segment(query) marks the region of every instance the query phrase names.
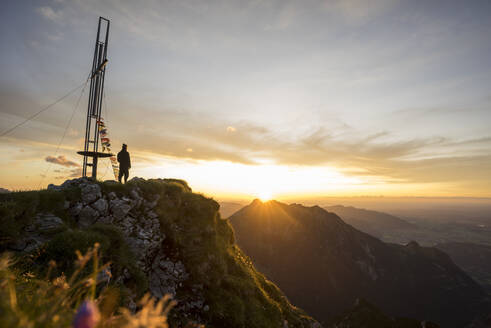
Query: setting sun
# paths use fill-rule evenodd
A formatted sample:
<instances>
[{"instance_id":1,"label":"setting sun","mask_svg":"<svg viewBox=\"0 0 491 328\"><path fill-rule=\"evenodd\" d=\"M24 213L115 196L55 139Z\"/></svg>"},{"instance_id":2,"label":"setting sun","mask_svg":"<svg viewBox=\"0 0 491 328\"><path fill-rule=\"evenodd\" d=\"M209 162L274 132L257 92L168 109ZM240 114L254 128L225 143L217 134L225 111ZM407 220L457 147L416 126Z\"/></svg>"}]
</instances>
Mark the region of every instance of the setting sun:
<instances>
[{"instance_id":1,"label":"setting sun","mask_svg":"<svg viewBox=\"0 0 491 328\"><path fill-rule=\"evenodd\" d=\"M258 193L257 192L257 197L262 201L268 201L272 199L273 197L272 192L268 190L264 190Z\"/></svg>"}]
</instances>

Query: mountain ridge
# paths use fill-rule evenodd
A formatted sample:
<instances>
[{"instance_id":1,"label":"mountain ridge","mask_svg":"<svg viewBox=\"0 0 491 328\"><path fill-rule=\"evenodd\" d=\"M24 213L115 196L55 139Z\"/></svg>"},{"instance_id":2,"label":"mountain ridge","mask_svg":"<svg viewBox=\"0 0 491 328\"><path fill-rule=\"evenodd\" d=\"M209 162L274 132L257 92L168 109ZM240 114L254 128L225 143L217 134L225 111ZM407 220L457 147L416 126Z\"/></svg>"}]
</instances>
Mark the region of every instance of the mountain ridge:
<instances>
[{"instance_id":1,"label":"mountain ridge","mask_svg":"<svg viewBox=\"0 0 491 328\"><path fill-rule=\"evenodd\" d=\"M485 301L485 294L480 286L455 265L445 253L433 248L422 247L414 241L405 246L386 243L347 224L335 214L326 211L318 206L308 207L298 204L287 205L276 201L263 202L255 200L230 217L239 246L253 259L254 263L284 291L290 299L321 321L326 322L351 306L358 297L365 298L390 315L414 317L434 321L447 327L458 327L470 321L475 314L473 307L482 308Z\"/></svg>"}]
</instances>

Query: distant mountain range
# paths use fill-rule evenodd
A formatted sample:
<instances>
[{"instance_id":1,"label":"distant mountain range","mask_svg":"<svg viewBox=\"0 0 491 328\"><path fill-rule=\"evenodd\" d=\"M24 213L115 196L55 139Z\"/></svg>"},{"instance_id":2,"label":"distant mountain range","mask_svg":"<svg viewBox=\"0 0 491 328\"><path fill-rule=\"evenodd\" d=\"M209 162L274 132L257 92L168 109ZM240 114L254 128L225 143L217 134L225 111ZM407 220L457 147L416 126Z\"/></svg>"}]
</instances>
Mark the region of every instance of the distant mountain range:
<instances>
[{"instance_id":1,"label":"distant mountain range","mask_svg":"<svg viewBox=\"0 0 491 328\"><path fill-rule=\"evenodd\" d=\"M364 298L391 316L410 317L437 322L444 327L462 327L488 306L485 292L477 283L452 262L446 254L435 248L422 247L413 241L406 246L385 243L345 223L340 217L317 206L307 207L297 204L288 205L276 201L262 202L255 199L250 205L246 206L231 216L230 220L234 228L238 244L260 269L279 286L291 300L319 320L329 324L338 315L349 309L358 298ZM390 218L389 223L405 225L404 221Z\"/></svg>"},{"instance_id":2,"label":"distant mountain range","mask_svg":"<svg viewBox=\"0 0 491 328\"><path fill-rule=\"evenodd\" d=\"M337 214L345 222L360 230L380 238L386 233L392 231L402 230L417 229L417 226L395 216L386 213L353 207L351 206L336 205L334 206L324 207L328 211Z\"/></svg>"},{"instance_id":3,"label":"distant mountain range","mask_svg":"<svg viewBox=\"0 0 491 328\"><path fill-rule=\"evenodd\" d=\"M392 215L386 213L348 206L337 205L325 207L325 209L338 215L345 222L362 231L387 241L397 242L406 241L412 237L422 241L433 240L433 244L444 236L447 228L450 232L455 223L439 224L439 229L431 229L411 223ZM447 253L454 262L474 279L491 295L491 246L465 242L443 242L434 246ZM469 236L468 240L473 240L472 236ZM451 235L445 239L452 239ZM481 230L479 227L473 229Z\"/></svg>"}]
</instances>

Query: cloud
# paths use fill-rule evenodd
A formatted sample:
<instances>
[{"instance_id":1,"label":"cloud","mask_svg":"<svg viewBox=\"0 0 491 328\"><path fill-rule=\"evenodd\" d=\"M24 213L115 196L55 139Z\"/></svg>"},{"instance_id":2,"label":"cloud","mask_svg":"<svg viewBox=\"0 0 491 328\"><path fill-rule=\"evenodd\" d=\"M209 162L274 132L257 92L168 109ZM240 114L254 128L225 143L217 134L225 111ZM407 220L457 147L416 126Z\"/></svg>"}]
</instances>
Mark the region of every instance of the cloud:
<instances>
[{"instance_id":1,"label":"cloud","mask_svg":"<svg viewBox=\"0 0 491 328\"><path fill-rule=\"evenodd\" d=\"M64 13L60 10L55 10L52 8L48 6L45 6L37 8L37 12L42 16L47 19L53 21L57 21L61 19L63 14Z\"/></svg>"},{"instance_id":2,"label":"cloud","mask_svg":"<svg viewBox=\"0 0 491 328\"><path fill-rule=\"evenodd\" d=\"M373 0L369 1L365 0L326 0L324 3L325 8L343 16L349 23L360 23L386 12L396 5L400 1L394 0Z\"/></svg>"},{"instance_id":3,"label":"cloud","mask_svg":"<svg viewBox=\"0 0 491 328\"><path fill-rule=\"evenodd\" d=\"M204 117L188 112L168 112L164 114L166 121L166 127L152 129L153 123L145 122L147 129L137 136L132 136L132 149L179 158L199 160L219 160L252 165L258 165L265 161L288 166L336 167L346 174L366 178L371 181L394 183L463 182L486 180L486 172L491 171L491 138L487 136L465 139L436 136L413 138L404 138L391 131L384 130L367 134L352 128L345 130L333 129L326 127L299 127L280 132L269 127L246 121L233 122L229 125L213 116ZM223 125L236 128L233 134L229 129L224 129ZM157 116L151 115L153 121Z\"/></svg>"},{"instance_id":4,"label":"cloud","mask_svg":"<svg viewBox=\"0 0 491 328\"><path fill-rule=\"evenodd\" d=\"M66 167L80 167L80 164L69 160L64 157L66 156L61 155L57 157L51 156L47 156L45 159L46 162L48 162Z\"/></svg>"}]
</instances>

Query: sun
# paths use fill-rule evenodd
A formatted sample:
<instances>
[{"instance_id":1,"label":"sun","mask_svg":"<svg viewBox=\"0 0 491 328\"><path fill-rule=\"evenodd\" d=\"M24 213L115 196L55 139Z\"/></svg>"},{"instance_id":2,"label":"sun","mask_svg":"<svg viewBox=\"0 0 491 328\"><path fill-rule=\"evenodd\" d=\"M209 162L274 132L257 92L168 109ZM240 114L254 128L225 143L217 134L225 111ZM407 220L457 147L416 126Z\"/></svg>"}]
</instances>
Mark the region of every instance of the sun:
<instances>
[{"instance_id":1,"label":"sun","mask_svg":"<svg viewBox=\"0 0 491 328\"><path fill-rule=\"evenodd\" d=\"M264 190L259 192L258 192L256 196L262 201L268 201L272 199L273 197L272 192L268 190Z\"/></svg>"}]
</instances>

